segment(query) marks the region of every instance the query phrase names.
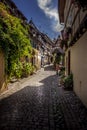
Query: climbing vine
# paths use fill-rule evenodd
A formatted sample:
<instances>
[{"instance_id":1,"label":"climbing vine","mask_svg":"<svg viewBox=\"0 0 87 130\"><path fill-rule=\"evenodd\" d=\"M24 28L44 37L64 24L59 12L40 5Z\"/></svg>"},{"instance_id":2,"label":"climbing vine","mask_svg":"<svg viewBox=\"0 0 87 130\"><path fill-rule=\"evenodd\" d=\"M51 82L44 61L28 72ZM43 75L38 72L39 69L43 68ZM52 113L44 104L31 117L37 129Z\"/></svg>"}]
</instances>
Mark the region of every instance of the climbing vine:
<instances>
[{"instance_id":1,"label":"climbing vine","mask_svg":"<svg viewBox=\"0 0 87 130\"><path fill-rule=\"evenodd\" d=\"M11 15L9 11L8 7L7 7L2 3L0 1L0 47L3 51L5 55L6 67L6 71L8 76L14 76L18 77L18 78L22 76L23 65L21 61L20 60L21 57L26 57L24 56L31 57L32 53L32 49L28 35L28 31L29 27L28 25L23 26L22 23L22 21L16 17Z\"/></svg>"}]
</instances>

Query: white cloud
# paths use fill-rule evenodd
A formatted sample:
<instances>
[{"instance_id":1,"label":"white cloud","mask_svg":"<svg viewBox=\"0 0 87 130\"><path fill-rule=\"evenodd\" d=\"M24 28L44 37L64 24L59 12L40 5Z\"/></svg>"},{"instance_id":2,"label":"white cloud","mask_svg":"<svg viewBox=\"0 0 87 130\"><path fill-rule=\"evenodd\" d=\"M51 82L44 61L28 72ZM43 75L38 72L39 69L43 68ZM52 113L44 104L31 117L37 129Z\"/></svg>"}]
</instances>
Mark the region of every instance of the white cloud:
<instances>
[{"instance_id":1,"label":"white cloud","mask_svg":"<svg viewBox=\"0 0 87 130\"><path fill-rule=\"evenodd\" d=\"M39 7L44 11L45 15L49 17L52 21L52 27L55 32L61 31L63 28L62 24L61 26L59 22L58 9L57 8L53 8L51 4L53 4L51 2L53 1L51 0L37 0L38 4Z\"/></svg>"}]
</instances>

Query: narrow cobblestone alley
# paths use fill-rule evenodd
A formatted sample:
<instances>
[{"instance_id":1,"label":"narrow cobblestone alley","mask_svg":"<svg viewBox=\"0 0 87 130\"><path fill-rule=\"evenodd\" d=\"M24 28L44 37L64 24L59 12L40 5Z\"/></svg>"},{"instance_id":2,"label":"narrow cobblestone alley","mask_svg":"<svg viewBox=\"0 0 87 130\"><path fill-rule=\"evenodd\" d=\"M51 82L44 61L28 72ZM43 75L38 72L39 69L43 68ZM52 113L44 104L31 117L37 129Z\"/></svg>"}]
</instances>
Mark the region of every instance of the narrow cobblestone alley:
<instances>
[{"instance_id":1,"label":"narrow cobblestone alley","mask_svg":"<svg viewBox=\"0 0 87 130\"><path fill-rule=\"evenodd\" d=\"M87 109L83 106L81 102L75 94L71 91L64 91L61 86L60 88L58 85L58 77L52 67L53 66L48 66L44 68L43 68L36 74L30 78L27 78L25 81L23 80L18 84L11 88L0 96L0 130L87 130Z\"/></svg>"}]
</instances>

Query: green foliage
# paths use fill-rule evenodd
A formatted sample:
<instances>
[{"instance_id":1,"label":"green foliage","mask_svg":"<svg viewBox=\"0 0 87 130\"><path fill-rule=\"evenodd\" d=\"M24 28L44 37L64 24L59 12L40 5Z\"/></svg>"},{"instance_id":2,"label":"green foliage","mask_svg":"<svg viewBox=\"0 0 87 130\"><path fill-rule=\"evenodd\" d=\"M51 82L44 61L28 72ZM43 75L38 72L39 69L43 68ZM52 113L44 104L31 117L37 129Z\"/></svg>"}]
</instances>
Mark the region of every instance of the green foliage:
<instances>
[{"instance_id":1,"label":"green foliage","mask_svg":"<svg viewBox=\"0 0 87 130\"><path fill-rule=\"evenodd\" d=\"M61 53L56 53L54 56L54 66L56 64L60 64L61 58Z\"/></svg>"},{"instance_id":2,"label":"green foliage","mask_svg":"<svg viewBox=\"0 0 87 130\"><path fill-rule=\"evenodd\" d=\"M26 63L26 61L23 65L23 75L21 76L27 76L33 74L34 70L34 65L33 67L31 63Z\"/></svg>"},{"instance_id":3,"label":"green foliage","mask_svg":"<svg viewBox=\"0 0 87 130\"><path fill-rule=\"evenodd\" d=\"M21 62L20 61L17 63L12 63L10 68L11 70L10 77L16 76L14 77L19 78L22 76L22 72L23 66Z\"/></svg>"},{"instance_id":4,"label":"green foliage","mask_svg":"<svg viewBox=\"0 0 87 130\"><path fill-rule=\"evenodd\" d=\"M0 2L0 47L3 51L5 55L6 65L6 71L8 76L14 76L14 75L19 78L20 78L22 74L22 70L23 66L21 62L19 62L20 58L23 57L28 56L29 58L32 54L32 49L29 38L28 37L28 29L29 29L28 25L22 26L22 21L19 19L13 16L9 13L9 9L5 5Z\"/></svg>"},{"instance_id":5,"label":"green foliage","mask_svg":"<svg viewBox=\"0 0 87 130\"><path fill-rule=\"evenodd\" d=\"M12 76L13 77L14 77L18 79L19 78L26 77L32 74L33 74L34 70L35 70L34 66L31 65L33 64L25 62L23 63L19 61L17 62L19 63L12 63L10 69L10 73L11 71L10 76L10 80Z\"/></svg>"},{"instance_id":6,"label":"green foliage","mask_svg":"<svg viewBox=\"0 0 87 130\"><path fill-rule=\"evenodd\" d=\"M64 88L72 89L73 87L73 74L72 74L68 75L68 76L64 78Z\"/></svg>"},{"instance_id":7,"label":"green foliage","mask_svg":"<svg viewBox=\"0 0 87 130\"><path fill-rule=\"evenodd\" d=\"M65 67L61 67L60 69L59 76L63 76L64 78L65 74Z\"/></svg>"}]
</instances>

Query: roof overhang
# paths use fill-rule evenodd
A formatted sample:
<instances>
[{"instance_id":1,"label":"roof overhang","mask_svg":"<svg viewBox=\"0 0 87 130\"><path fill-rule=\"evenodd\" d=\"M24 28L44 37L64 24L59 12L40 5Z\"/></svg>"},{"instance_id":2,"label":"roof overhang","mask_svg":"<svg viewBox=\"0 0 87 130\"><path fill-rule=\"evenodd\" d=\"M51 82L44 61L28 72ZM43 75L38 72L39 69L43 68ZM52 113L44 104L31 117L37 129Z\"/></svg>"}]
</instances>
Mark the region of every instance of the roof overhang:
<instances>
[{"instance_id":1,"label":"roof overhang","mask_svg":"<svg viewBox=\"0 0 87 130\"><path fill-rule=\"evenodd\" d=\"M58 7L59 15L60 23L64 23L64 11L66 0L58 0Z\"/></svg>"}]
</instances>

